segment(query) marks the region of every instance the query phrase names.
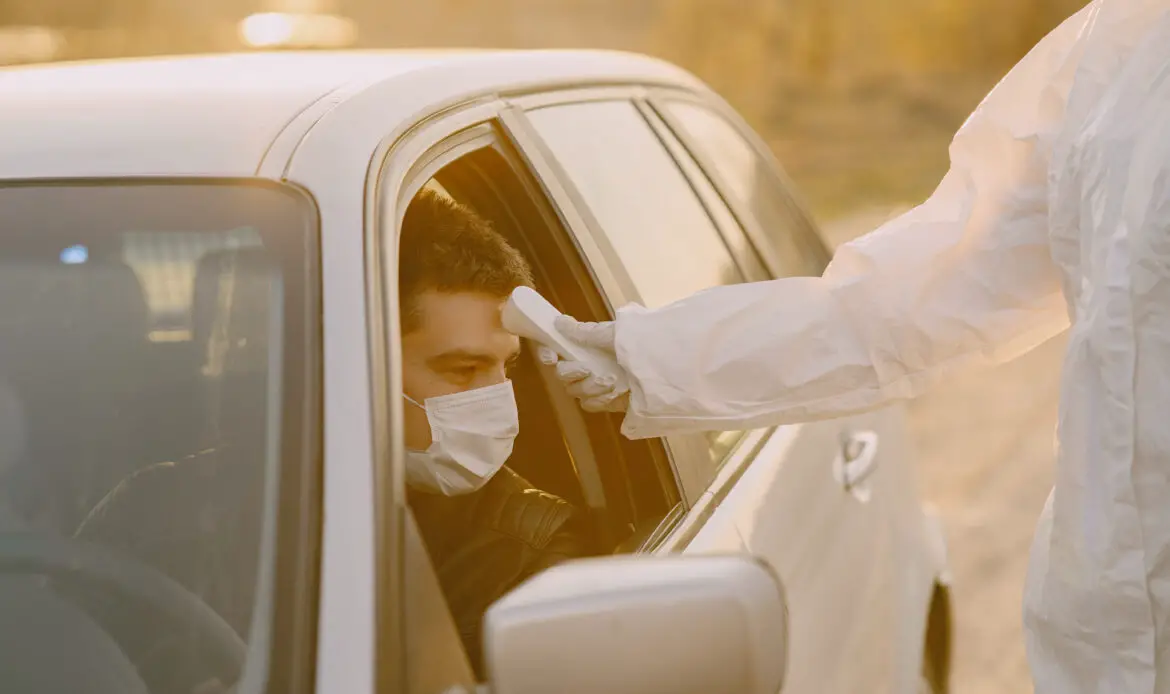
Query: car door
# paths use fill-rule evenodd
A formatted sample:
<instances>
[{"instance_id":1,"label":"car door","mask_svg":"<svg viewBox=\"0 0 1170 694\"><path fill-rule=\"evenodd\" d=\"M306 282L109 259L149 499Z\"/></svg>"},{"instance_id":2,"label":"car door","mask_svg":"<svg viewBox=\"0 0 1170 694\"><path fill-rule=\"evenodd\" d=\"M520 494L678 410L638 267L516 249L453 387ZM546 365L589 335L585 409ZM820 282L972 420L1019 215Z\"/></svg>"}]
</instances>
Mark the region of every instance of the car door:
<instances>
[{"instance_id":1,"label":"car door","mask_svg":"<svg viewBox=\"0 0 1170 694\"><path fill-rule=\"evenodd\" d=\"M442 194L471 209L514 245L532 263L537 287L569 312L593 319L605 318L606 310L572 244L509 143L497 120L503 102L488 100L463 103L424 120L371 162L367 191L373 205L367 228L366 275L370 284L368 314L373 373L376 448L385 456L401 455L401 420L390 413L401 401L401 385L394 367L401 342L398 330L397 237L406 207L420 190ZM664 453L656 456L657 443L623 440L606 417L588 419L549 373L548 394L553 400L534 398L545 386L535 371L527 372L523 363L533 357L526 349L511 372L522 429L507 465L533 477L534 488L574 500L589 519L600 552L612 551L624 541L650 535L681 502ZM422 531L426 521L388 493L386 521L401 528L396 554L384 552L381 583L398 582L394 605L402 605L398 625L385 621L380 629L404 636L398 647L400 668L378 661L388 682L393 679L409 694L472 691L475 681L470 662L476 654L465 651ZM385 478L378 483L402 492L406 481ZM560 483L569 480L581 486L576 491ZM391 466L401 472L401 459ZM627 460L648 464L626 465Z\"/></svg>"},{"instance_id":2,"label":"car door","mask_svg":"<svg viewBox=\"0 0 1170 694\"><path fill-rule=\"evenodd\" d=\"M897 470L903 447L895 417L881 414L759 431L671 437L667 443L689 507L686 515L658 547L658 551L715 552L748 550L767 559L784 578L792 609L791 669L786 692L903 691L915 681L916 648L906 645L908 631L898 615L904 604L894 514L906 505ZM558 179L552 197L582 223L576 234L613 305L634 301L654 307L715 285L819 271L817 256L794 240L786 245L770 239L784 238L785 228L749 233L711 180L719 180L713 169L704 169L635 91L611 90L543 95L517 102L525 116L511 119L511 127L539 175Z\"/></svg>"},{"instance_id":3,"label":"car door","mask_svg":"<svg viewBox=\"0 0 1170 694\"><path fill-rule=\"evenodd\" d=\"M891 667L893 692L911 689L921 670L923 625L934 589L938 564L924 533L925 524L913 468L913 451L907 439L903 408L892 407L839 421L843 448L834 459L836 482L853 486L858 474L869 474L855 494L866 502L860 515L875 533L867 541L884 543L870 570L876 593L887 610L870 612L874 623L891 637L888 649L859 646L858 661ZM756 134L724 103L711 97L661 90L650 98L656 112L667 122L721 194L747 235L756 242L775 276L820 274L829 255L813 222L796 199L790 182ZM851 671L867 677L869 668L857 667Z\"/></svg>"},{"instance_id":4,"label":"car door","mask_svg":"<svg viewBox=\"0 0 1170 694\"><path fill-rule=\"evenodd\" d=\"M868 542L882 541L882 550L870 566L876 593L888 609L871 616L891 638L888 649L861 646L863 661L893 667L892 692L912 689L921 671L923 627L936 585L939 570L946 558L939 557L927 535L940 529L929 527L921 507L903 408L896 406L839 421L844 447L834 459L835 466L851 460L849 479L842 479L842 468L834 467L835 481L852 485L855 473L865 472L866 457L859 447L872 444L873 462L862 489L856 490L865 501L861 519L876 524L877 532ZM683 143L724 198L747 235L755 241L775 275L820 274L829 254L814 223L795 197L791 183L760 138L724 103L715 97L659 89L649 101ZM865 676L868 668L858 667L853 671Z\"/></svg>"}]
</instances>

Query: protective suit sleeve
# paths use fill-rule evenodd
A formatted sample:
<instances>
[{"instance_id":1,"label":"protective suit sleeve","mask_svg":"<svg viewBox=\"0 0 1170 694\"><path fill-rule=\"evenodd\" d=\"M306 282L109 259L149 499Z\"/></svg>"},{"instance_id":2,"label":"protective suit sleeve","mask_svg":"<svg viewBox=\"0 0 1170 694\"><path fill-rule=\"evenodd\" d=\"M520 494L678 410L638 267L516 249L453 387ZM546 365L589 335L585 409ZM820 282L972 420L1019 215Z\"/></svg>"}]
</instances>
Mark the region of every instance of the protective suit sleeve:
<instances>
[{"instance_id":1,"label":"protective suit sleeve","mask_svg":"<svg viewBox=\"0 0 1170 694\"><path fill-rule=\"evenodd\" d=\"M1020 355L1068 328L1068 315L1047 237L1047 174L1052 143L1059 130L1086 33L1099 8L1094 2L1046 36L987 96L957 133L950 147L951 168L928 201L873 232L840 248L822 277L784 279L709 289L653 311L634 306L617 313L615 346L619 362L631 375L630 402L622 433L635 439L689 431L751 428L846 415L919 394L950 371L977 363L998 363Z\"/></svg>"}]
</instances>

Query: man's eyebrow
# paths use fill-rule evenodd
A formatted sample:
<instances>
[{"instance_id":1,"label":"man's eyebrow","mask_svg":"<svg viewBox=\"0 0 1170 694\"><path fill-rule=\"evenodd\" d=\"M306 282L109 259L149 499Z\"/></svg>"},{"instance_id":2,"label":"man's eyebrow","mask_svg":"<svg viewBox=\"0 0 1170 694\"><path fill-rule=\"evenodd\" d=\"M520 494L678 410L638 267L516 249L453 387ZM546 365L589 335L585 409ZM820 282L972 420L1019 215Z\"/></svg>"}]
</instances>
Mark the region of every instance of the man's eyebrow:
<instances>
[{"instance_id":1,"label":"man's eyebrow","mask_svg":"<svg viewBox=\"0 0 1170 694\"><path fill-rule=\"evenodd\" d=\"M456 362L474 362L482 364L496 362L495 358L487 354L461 349L455 349L434 356L427 359L427 363L432 365Z\"/></svg>"}]
</instances>

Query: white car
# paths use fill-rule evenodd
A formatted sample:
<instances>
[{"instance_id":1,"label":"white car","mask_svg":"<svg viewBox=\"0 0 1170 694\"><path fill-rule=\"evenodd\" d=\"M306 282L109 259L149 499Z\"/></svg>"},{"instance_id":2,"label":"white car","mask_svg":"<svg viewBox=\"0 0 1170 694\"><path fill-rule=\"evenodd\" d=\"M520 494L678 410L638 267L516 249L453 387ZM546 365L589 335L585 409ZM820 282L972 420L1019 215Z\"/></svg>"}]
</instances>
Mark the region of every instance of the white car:
<instances>
[{"instance_id":1,"label":"white car","mask_svg":"<svg viewBox=\"0 0 1170 694\"><path fill-rule=\"evenodd\" d=\"M529 257L545 296L580 319L604 319L626 302L660 305L711 285L821 272L830 255L767 149L729 107L691 74L647 57L601 52L458 52L248 54L57 65L0 70L0 641L0 687L9 692L76 691L74 675L95 691L437 694L474 691L476 685L405 500L395 239L405 206L422 187L438 188L476 208ZM634 442L619 436L619 417L584 414L531 358L514 376L522 428L512 464L535 484L585 508L599 542L615 555L564 563L522 585L489 610L485 624L486 690L497 694L711 692L810 694L944 692L950 646L945 547L939 525L920 505L899 409L798 426ZM561 432L525 443L523 431Z\"/></svg>"}]
</instances>

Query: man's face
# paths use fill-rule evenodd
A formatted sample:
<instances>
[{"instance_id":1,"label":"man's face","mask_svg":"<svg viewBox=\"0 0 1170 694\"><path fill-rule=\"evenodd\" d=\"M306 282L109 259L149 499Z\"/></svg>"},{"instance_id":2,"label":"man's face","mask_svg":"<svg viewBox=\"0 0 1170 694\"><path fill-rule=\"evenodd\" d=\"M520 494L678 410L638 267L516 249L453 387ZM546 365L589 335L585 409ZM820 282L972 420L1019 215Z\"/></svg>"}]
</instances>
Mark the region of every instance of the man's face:
<instances>
[{"instance_id":1,"label":"man's face","mask_svg":"<svg viewBox=\"0 0 1170 694\"><path fill-rule=\"evenodd\" d=\"M421 405L428 398L451 394L498 384L506 380L508 368L520 353L520 339L503 328L501 318L503 299L475 292L442 293L435 291L423 291L416 300L421 320L417 328L403 336L403 372L404 392ZM431 443L430 427L424 410L407 403L404 416L406 447L424 451Z\"/></svg>"}]
</instances>

